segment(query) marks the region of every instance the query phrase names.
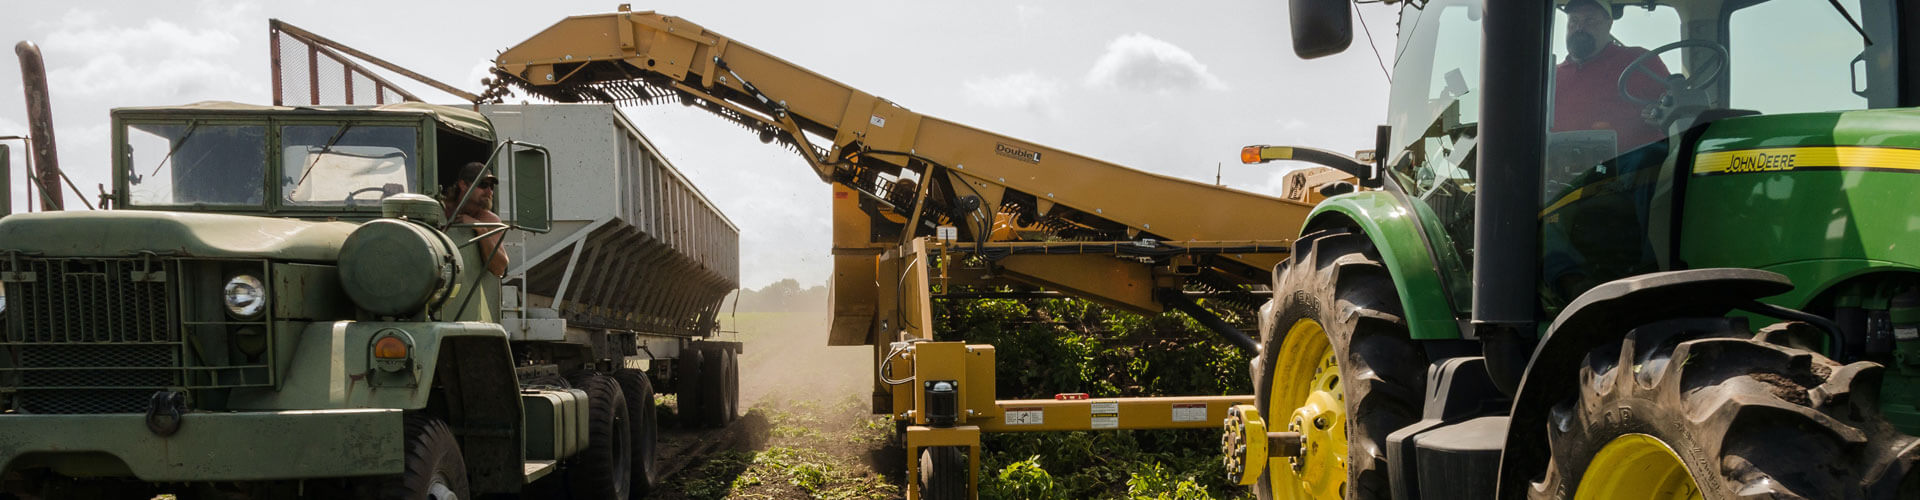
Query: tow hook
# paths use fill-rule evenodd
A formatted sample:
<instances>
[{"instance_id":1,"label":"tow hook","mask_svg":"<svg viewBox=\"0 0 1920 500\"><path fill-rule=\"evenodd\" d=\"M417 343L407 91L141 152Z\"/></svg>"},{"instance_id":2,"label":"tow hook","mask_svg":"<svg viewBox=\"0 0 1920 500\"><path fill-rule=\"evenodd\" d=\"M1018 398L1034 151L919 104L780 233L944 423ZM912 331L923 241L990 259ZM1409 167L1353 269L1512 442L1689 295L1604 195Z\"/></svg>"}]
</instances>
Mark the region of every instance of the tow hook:
<instances>
[{"instance_id":1,"label":"tow hook","mask_svg":"<svg viewBox=\"0 0 1920 500\"><path fill-rule=\"evenodd\" d=\"M1302 451L1304 439L1300 432L1268 432L1266 422L1253 405L1236 405L1228 409L1228 417L1223 421L1224 430L1222 438L1223 464L1229 477L1241 485L1255 485L1271 457L1298 457Z\"/></svg>"},{"instance_id":2,"label":"tow hook","mask_svg":"<svg viewBox=\"0 0 1920 500\"><path fill-rule=\"evenodd\" d=\"M155 435L162 437L168 437L178 432L183 422L182 416L186 409L186 401L184 393L173 391L158 391L152 396L145 420L147 428Z\"/></svg>"}]
</instances>

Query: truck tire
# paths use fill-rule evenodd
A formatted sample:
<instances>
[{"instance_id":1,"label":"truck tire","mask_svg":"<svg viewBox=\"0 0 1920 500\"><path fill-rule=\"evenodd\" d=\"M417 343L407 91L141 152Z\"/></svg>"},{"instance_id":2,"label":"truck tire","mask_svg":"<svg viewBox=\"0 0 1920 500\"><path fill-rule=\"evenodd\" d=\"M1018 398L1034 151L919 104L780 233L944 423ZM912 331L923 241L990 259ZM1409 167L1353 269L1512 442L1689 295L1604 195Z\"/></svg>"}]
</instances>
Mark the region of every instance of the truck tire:
<instances>
[{"instance_id":1,"label":"truck tire","mask_svg":"<svg viewBox=\"0 0 1920 500\"><path fill-rule=\"evenodd\" d=\"M673 384L676 396L676 422L679 427L687 429L701 428L705 425L699 409L708 390L703 384L706 378L705 371L707 367L705 352L697 343L681 350L680 357L676 359Z\"/></svg>"},{"instance_id":2,"label":"truck tire","mask_svg":"<svg viewBox=\"0 0 1920 500\"><path fill-rule=\"evenodd\" d=\"M1842 365L1817 353L1745 338L1641 339L1637 331L1620 342L1594 349L1581 367L1576 394L1550 409L1547 439L1552 456L1529 492L1531 498L1831 498L1840 499L1917 498L1913 468L1920 440L1897 432L1880 414L1878 401L1882 367L1869 361Z\"/></svg>"},{"instance_id":3,"label":"truck tire","mask_svg":"<svg viewBox=\"0 0 1920 500\"><path fill-rule=\"evenodd\" d=\"M630 496L636 498L643 497L649 493L658 480L656 445L658 436L657 419L654 406L654 391L646 373L636 370L619 370L612 376L619 384L626 400L630 425L632 429L631 479Z\"/></svg>"},{"instance_id":4,"label":"truck tire","mask_svg":"<svg viewBox=\"0 0 1920 500\"><path fill-rule=\"evenodd\" d=\"M377 491L377 498L385 500L442 500L471 498L467 469L458 442L449 427L440 419L425 415L415 414L407 416L404 422L405 442L405 459L403 473L397 478L387 477Z\"/></svg>"},{"instance_id":5,"label":"truck tire","mask_svg":"<svg viewBox=\"0 0 1920 500\"><path fill-rule=\"evenodd\" d=\"M619 385L611 378L596 372L584 371L569 377L573 386L588 393L588 444L568 461L566 470L569 498L576 500L625 500L629 498L632 470L632 431L629 408Z\"/></svg>"},{"instance_id":6,"label":"truck tire","mask_svg":"<svg viewBox=\"0 0 1920 500\"><path fill-rule=\"evenodd\" d=\"M1276 267L1272 319L1263 323L1263 348L1256 376L1256 404L1272 431L1298 431L1307 437L1301 457L1273 461L1265 469L1255 490L1260 499L1391 499L1391 489L1384 450L1388 434L1420 419L1428 360L1422 350L1411 342L1394 282L1368 237L1346 228L1315 231L1296 240L1290 258Z\"/></svg>"},{"instance_id":7,"label":"truck tire","mask_svg":"<svg viewBox=\"0 0 1920 500\"><path fill-rule=\"evenodd\" d=\"M731 351L718 344L709 344L703 347L707 362L702 375L701 385L704 390L696 407L698 418L706 427L724 427L732 420L728 403L729 399L728 373L733 370Z\"/></svg>"},{"instance_id":8,"label":"truck tire","mask_svg":"<svg viewBox=\"0 0 1920 500\"><path fill-rule=\"evenodd\" d=\"M727 380L726 387L727 415L730 422L737 419L741 415L740 406L740 395L739 376L740 370L739 353L732 349L726 349L727 365Z\"/></svg>"},{"instance_id":9,"label":"truck tire","mask_svg":"<svg viewBox=\"0 0 1920 500\"><path fill-rule=\"evenodd\" d=\"M920 498L930 500L964 500L969 498L969 482L968 459L964 447L948 446L922 448L919 460L919 478Z\"/></svg>"}]
</instances>

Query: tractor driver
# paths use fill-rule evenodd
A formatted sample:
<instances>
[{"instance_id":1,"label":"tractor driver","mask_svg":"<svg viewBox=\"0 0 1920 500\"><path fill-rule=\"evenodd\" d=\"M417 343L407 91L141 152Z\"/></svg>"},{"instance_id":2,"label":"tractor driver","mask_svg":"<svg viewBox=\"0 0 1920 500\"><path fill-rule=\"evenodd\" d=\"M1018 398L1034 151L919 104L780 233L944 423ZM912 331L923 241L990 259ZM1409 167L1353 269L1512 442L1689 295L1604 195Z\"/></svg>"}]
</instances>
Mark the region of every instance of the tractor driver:
<instances>
[{"instance_id":1,"label":"tractor driver","mask_svg":"<svg viewBox=\"0 0 1920 500\"><path fill-rule=\"evenodd\" d=\"M1566 38L1567 58L1555 68L1553 131L1610 130L1616 132L1618 151L1626 151L1663 138L1667 135L1643 118L1642 107L1620 95L1618 82L1630 63L1649 51L1645 48L1624 46L1611 35L1613 9L1610 0L1569 0L1563 9L1567 16ZM1626 87L1634 96L1644 100L1655 100L1665 91L1662 83L1636 70ZM1670 74L1657 56L1642 64L1661 75Z\"/></svg>"},{"instance_id":2,"label":"tractor driver","mask_svg":"<svg viewBox=\"0 0 1920 500\"><path fill-rule=\"evenodd\" d=\"M479 162L471 162L462 166L453 184L442 192L448 195L442 201L448 216L454 224L498 224L502 222L499 216L491 210L498 178L490 174L480 177L487 165ZM495 232L477 242L480 254L487 259L487 271L503 278L508 265L508 258L500 244L502 232ZM484 234L496 228L483 226L474 228L477 232ZM460 202L465 196L465 203L456 210L452 205Z\"/></svg>"}]
</instances>

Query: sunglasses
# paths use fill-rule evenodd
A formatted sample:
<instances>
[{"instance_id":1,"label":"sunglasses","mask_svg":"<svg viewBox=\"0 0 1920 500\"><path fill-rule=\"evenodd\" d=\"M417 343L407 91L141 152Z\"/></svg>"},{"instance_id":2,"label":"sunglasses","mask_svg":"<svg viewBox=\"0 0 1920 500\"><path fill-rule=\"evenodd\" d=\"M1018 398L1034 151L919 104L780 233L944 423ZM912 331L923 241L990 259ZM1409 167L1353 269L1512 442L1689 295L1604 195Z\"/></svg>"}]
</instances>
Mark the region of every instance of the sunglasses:
<instances>
[{"instance_id":1,"label":"sunglasses","mask_svg":"<svg viewBox=\"0 0 1920 500\"><path fill-rule=\"evenodd\" d=\"M497 179L485 179L476 184L477 188L493 190L497 187Z\"/></svg>"}]
</instances>

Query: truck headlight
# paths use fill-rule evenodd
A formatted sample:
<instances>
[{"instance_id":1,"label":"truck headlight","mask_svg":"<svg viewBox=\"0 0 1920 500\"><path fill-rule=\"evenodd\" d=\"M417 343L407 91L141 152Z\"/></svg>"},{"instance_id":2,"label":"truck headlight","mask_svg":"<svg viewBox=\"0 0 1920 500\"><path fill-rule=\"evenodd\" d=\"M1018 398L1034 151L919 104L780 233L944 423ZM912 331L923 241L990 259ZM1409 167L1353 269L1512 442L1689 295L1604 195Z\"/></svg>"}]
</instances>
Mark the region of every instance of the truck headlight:
<instances>
[{"instance_id":1,"label":"truck headlight","mask_svg":"<svg viewBox=\"0 0 1920 500\"><path fill-rule=\"evenodd\" d=\"M230 279L223 288L223 301L228 312L239 319L253 319L259 317L267 305L267 299L265 295L265 287L259 279L251 275L241 274Z\"/></svg>"}]
</instances>

